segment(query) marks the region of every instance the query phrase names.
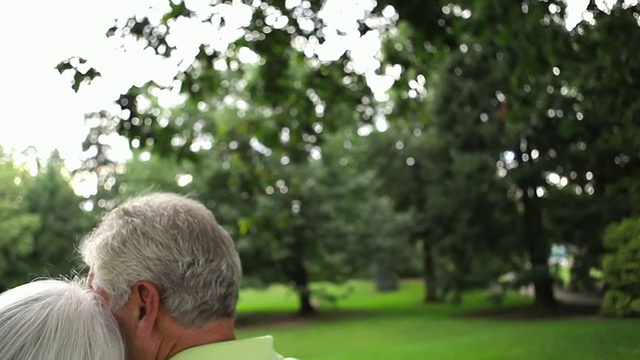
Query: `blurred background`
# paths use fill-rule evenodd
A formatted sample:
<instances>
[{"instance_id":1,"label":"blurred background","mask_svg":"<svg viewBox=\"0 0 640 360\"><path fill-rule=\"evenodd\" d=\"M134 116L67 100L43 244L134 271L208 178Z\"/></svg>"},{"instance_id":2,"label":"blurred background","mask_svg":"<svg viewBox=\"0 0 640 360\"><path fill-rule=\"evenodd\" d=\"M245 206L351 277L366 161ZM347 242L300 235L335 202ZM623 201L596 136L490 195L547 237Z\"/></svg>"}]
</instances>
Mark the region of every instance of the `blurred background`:
<instances>
[{"instance_id":1,"label":"blurred background","mask_svg":"<svg viewBox=\"0 0 640 360\"><path fill-rule=\"evenodd\" d=\"M204 202L235 239L245 274L237 321L241 337L273 333L279 352L303 359L531 359L640 359L640 322L620 319L640 316L640 57L640 7L636 1L591 0L456 0L200 0L112 1L97 4L74 0L51 2L32 0L5 4L6 14L14 14L1 23L3 85L0 101L0 291L44 275L84 273L74 248L106 212L130 196L155 191L185 193Z\"/></svg>"}]
</instances>

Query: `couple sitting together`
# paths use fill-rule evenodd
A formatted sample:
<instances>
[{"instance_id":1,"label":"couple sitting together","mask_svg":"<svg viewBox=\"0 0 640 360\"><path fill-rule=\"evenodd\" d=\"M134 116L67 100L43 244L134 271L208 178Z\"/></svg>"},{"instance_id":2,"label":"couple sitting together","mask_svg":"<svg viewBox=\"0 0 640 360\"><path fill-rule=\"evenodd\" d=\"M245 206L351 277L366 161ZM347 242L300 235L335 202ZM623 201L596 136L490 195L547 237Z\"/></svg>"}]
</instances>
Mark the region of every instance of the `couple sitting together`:
<instances>
[{"instance_id":1,"label":"couple sitting together","mask_svg":"<svg viewBox=\"0 0 640 360\"><path fill-rule=\"evenodd\" d=\"M0 293L0 360L146 360L150 359L195 360L221 359L230 360L277 360L283 358L272 349L272 338L268 336L241 340L235 340L234 321L241 277L241 265L231 237L216 221L212 213L202 203L176 194L158 193L132 199L107 214L97 228L81 242L79 249L83 260L89 268L87 280L38 280Z\"/></svg>"}]
</instances>

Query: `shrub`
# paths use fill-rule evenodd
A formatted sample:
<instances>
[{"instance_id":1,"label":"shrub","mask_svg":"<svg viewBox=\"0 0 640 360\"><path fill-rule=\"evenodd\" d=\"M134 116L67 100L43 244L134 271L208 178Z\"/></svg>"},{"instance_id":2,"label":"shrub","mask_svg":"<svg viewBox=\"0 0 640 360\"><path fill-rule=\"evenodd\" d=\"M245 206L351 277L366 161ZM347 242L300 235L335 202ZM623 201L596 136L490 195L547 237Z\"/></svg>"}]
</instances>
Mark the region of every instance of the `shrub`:
<instances>
[{"instance_id":1,"label":"shrub","mask_svg":"<svg viewBox=\"0 0 640 360\"><path fill-rule=\"evenodd\" d=\"M602 306L603 315L622 317L640 316L640 218L631 218L608 226L605 232L603 242L608 251L603 260L603 275L607 289Z\"/></svg>"}]
</instances>

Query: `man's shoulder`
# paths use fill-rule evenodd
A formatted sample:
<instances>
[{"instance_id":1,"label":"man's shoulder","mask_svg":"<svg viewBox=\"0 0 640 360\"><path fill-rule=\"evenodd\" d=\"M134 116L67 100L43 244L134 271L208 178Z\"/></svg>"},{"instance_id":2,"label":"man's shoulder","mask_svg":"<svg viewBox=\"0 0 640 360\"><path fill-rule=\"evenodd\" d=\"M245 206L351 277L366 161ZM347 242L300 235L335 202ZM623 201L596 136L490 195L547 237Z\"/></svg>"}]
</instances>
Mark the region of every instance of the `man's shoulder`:
<instances>
[{"instance_id":1,"label":"man's shoulder","mask_svg":"<svg viewBox=\"0 0 640 360\"><path fill-rule=\"evenodd\" d=\"M296 358L290 357L285 357L281 355L278 355L281 357L278 359L285 360L301 360Z\"/></svg>"},{"instance_id":2,"label":"man's shoulder","mask_svg":"<svg viewBox=\"0 0 640 360\"><path fill-rule=\"evenodd\" d=\"M282 355L278 355L281 357L278 359L285 360L301 360L296 358L290 357L283 357Z\"/></svg>"},{"instance_id":3,"label":"man's shoulder","mask_svg":"<svg viewBox=\"0 0 640 360\"><path fill-rule=\"evenodd\" d=\"M217 359L238 360L299 360L291 357L284 357L275 352L273 348L273 340L271 336L260 337L240 340L235 340L215 343L198 346L184 350L175 355L171 360L206 360Z\"/></svg>"}]
</instances>

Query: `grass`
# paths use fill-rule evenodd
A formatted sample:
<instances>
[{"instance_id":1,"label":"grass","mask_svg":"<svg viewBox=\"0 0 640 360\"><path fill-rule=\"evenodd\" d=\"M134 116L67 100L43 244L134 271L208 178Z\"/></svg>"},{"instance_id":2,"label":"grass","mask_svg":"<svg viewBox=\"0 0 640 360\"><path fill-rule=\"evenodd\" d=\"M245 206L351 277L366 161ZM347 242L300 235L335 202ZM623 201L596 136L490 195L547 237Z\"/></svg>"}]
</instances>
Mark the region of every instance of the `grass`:
<instances>
[{"instance_id":1,"label":"grass","mask_svg":"<svg viewBox=\"0 0 640 360\"><path fill-rule=\"evenodd\" d=\"M240 327L238 334L240 338L269 334L274 336L276 349L283 354L304 360L417 359L640 359L640 320L603 319L593 316L589 317L530 320L474 318L459 316L467 312L491 309L495 307L484 299L484 294L477 292L466 295L461 306L420 304L422 285L419 281L404 281L399 292L378 294L370 283L359 281L349 282L353 290L352 295L338 303L338 309L324 311L314 319L294 322L293 316L277 314L295 312L297 301L295 294L283 286L274 286L266 290L246 290L242 292L239 307L239 324L243 318L280 320ZM530 304L529 299L509 293L504 306L515 307Z\"/></svg>"}]
</instances>

